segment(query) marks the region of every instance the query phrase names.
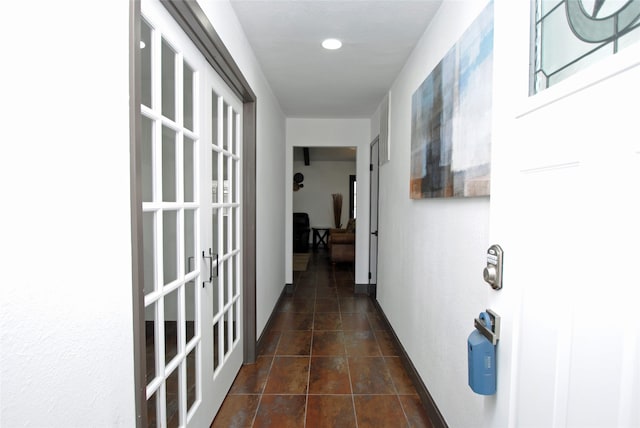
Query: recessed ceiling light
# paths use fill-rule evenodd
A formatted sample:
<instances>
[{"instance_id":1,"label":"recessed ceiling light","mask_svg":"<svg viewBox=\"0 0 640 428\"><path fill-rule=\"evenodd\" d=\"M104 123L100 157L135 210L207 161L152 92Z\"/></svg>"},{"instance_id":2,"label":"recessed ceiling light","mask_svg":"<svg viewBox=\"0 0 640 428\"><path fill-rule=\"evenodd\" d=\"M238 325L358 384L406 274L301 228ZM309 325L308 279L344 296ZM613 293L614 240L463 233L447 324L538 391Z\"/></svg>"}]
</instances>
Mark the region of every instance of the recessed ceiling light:
<instances>
[{"instance_id":1,"label":"recessed ceiling light","mask_svg":"<svg viewBox=\"0 0 640 428\"><path fill-rule=\"evenodd\" d=\"M328 38L330 39L327 39L322 42L322 46L326 49L331 50L335 50L341 48L342 44L340 40L332 38Z\"/></svg>"},{"instance_id":2,"label":"recessed ceiling light","mask_svg":"<svg viewBox=\"0 0 640 428\"><path fill-rule=\"evenodd\" d=\"M141 40L140 43L140 49L144 49L146 46L145 42Z\"/></svg>"}]
</instances>

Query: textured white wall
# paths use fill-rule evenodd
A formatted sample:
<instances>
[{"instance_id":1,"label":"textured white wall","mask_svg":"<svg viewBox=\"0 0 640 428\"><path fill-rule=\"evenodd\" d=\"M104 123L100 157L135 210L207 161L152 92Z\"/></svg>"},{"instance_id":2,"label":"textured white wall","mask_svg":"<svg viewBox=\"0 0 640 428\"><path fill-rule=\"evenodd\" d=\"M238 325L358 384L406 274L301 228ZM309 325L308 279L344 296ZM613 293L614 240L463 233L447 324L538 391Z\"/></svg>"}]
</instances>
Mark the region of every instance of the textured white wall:
<instances>
[{"instance_id":1,"label":"textured white wall","mask_svg":"<svg viewBox=\"0 0 640 428\"><path fill-rule=\"evenodd\" d=\"M467 384L467 361L466 340L473 327L473 318L486 307L487 288L482 279L482 272L489 235L489 198L468 198L411 200L409 196L411 99L414 92L444 55L455 43L485 5L485 1L459 1L444 3L391 88L390 125L390 141L391 161L380 167L378 288L377 298L447 422L452 427L478 426L482 416L483 398L472 393Z\"/></svg>"},{"instance_id":2,"label":"textured white wall","mask_svg":"<svg viewBox=\"0 0 640 428\"><path fill-rule=\"evenodd\" d=\"M286 171L285 178L286 210L285 219L291 219L293 211L292 198L293 172L293 146L320 147L357 147L356 173L358 182L359 196L356 209L360 213L367 213L358 217L356 236L356 250L355 279L357 284L368 284L369 236L369 203L370 123L370 119L316 119L286 118ZM292 283L292 222L287 220L285 245L286 250L285 271L287 283Z\"/></svg>"},{"instance_id":3,"label":"textured white wall","mask_svg":"<svg viewBox=\"0 0 640 428\"><path fill-rule=\"evenodd\" d=\"M285 284L284 265L284 255L282 251L273 251L285 247L285 194L281 191L284 187L285 155L285 119L279 104L266 80L232 8L228 0L218 1L198 1L257 96L257 172L256 265L257 283L256 290L257 312L256 316L257 334L261 334L273 310Z\"/></svg>"},{"instance_id":4,"label":"textured white wall","mask_svg":"<svg viewBox=\"0 0 640 428\"><path fill-rule=\"evenodd\" d=\"M0 427L131 427L135 425L132 320L129 148L129 93L128 72L129 2L98 2L91 6L91 13L82 15L88 5L82 0L58 2L11 2L4 6L0 38L15 41L5 45L4 53L13 66L4 68L0 86L6 113L0 171L3 199L1 260L2 266L0 322L1 341L0 362ZM24 17L30 22L26 31Z\"/></svg>"},{"instance_id":5,"label":"textured white wall","mask_svg":"<svg viewBox=\"0 0 640 428\"><path fill-rule=\"evenodd\" d=\"M294 162L294 173L299 172L304 174L304 187L297 191L293 192L293 212L306 212L310 215L310 227L335 227L333 211L332 193L339 193L343 194L343 205L341 215L341 225L345 228L349 217L349 175L356 175L356 161L316 161L312 159L309 166L305 166L303 162L298 161ZM310 234L310 243L312 237Z\"/></svg>"}]
</instances>

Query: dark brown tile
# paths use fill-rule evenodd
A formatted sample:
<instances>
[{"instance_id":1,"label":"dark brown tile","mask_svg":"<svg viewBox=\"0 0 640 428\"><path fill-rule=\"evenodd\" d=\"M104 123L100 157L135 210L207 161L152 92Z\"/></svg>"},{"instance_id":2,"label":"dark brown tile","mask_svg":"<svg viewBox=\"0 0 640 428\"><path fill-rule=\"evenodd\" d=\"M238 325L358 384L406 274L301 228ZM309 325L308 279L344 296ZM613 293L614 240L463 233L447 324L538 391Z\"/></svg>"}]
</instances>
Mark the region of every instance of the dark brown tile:
<instances>
[{"instance_id":1,"label":"dark brown tile","mask_svg":"<svg viewBox=\"0 0 640 428\"><path fill-rule=\"evenodd\" d=\"M310 395L308 398L306 424L306 428L323 428L352 427L356 426L355 414L353 405L353 401L350 395L345 396L333 395Z\"/></svg>"},{"instance_id":2,"label":"dark brown tile","mask_svg":"<svg viewBox=\"0 0 640 428\"><path fill-rule=\"evenodd\" d=\"M375 336L372 331L352 331L344 331L345 344L347 355L352 356L381 356L380 350L377 342Z\"/></svg>"},{"instance_id":3,"label":"dark brown tile","mask_svg":"<svg viewBox=\"0 0 640 428\"><path fill-rule=\"evenodd\" d=\"M260 395L228 395L222 405L210 428L250 428L252 424L259 403Z\"/></svg>"},{"instance_id":4,"label":"dark brown tile","mask_svg":"<svg viewBox=\"0 0 640 428\"><path fill-rule=\"evenodd\" d=\"M274 355L280 338L281 332L279 331L270 329L270 330L265 332L264 336L261 340L260 347L258 350L258 355Z\"/></svg>"},{"instance_id":5,"label":"dark brown tile","mask_svg":"<svg viewBox=\"0 0 640 428\"><path fill-rule=\"evenodd\" d=\"M269 374L264 392L266 394L306 394L309 375L309 357L275 357Z\"/></svg>"},{"instance_id":6,"label":"dark brown tile","mask_svg":"<svg viewBox=\"0 0 640 428\"><path fill-rule=\"evenodd\" d=\"M309 381L309 394L351 394L351 388L347 361L346 357L312 357Z\"/></svg>"},{"instance_id":7,"label":"dark brown tile","mask_svg":"<svg viewBox=\"0 0 640 428\"><path fill-rule=\"evenodd\" d=\"M304 272L299 274L297 278L295 278L294 283L293 283L295 287L315 287L316 284L315 273L311 272Z\"/></svg>"},{"instance_id":8,"label":"dark brown tile","mask_svg":"<svg viewBox=\"0 0 640 428\"><path fill-rule=\"evenodd\" d=\"M348 361L352 385L353 394L395 394L395 389L384 360L382 357L348 357Z\"/></svg>"},{"instance_id":9,"label":"dark brown tile","mask_svg":"<svg viewBox=\"0 0 640 428\"><path fill-rule=\"evenodd\" d=\"M314 298L312 297L305 298L299 297L295 297L291 298L287 297L282 300L279 309L280 312L289 312L306 313L310 313L314 311Z\"/></svg>"},{"instance_id":10,"label":"dark brown tile","mask_svg":"<svg viewBox=\"0 0 640 428\"><path fill-rule=\"evenodd\" d=\"M296 287L294 288L293 297L296 298L308 298L310 299L315 298L316 291L315 286L309 286L305 287Z\"/></svg>"},{"instance_id":11,"label":"dark brown tile","mask_svg":"<svg viewBox=\"0 0 640 428\"><path fill-rule=\"evenodd\" d=\"M374 332L383 356L400 356L400 351L390 331L382 330L375 330Z\"/></svg>"},{"instance_id":12,"label":"dark brown tile","mask_svg":"<svg viewBox=\"0 0 640 428\"><path fill-rule=\"evenodd\" d=\"M261 400L256 416L254 424L254 428L271 428L275 427L282 428L299 428L304 426L305 420L306 395L264 395Z\"/></svg>"},{"instance_id":13,"label":"dark brown tile","mask_svg":"<svg viewBox=\"0 0 640 428\"><path fill-rule=\"evenodd\" d=\"M301 313L279 312L276 316L273 323L272 330L276 331L295 330L311 330L313 325L313 313Z\"/></svg>"},{"instance_id":14,"label":"dark brown tile","mask_svg":"<svg viewBox=\"0 0 640 428\"><path fill-rule=\"evenodd\" d=\"M353 274L349 268L349 266L344 264L340 265L341 264L336 264L335 268L333 271L334 277L336 281L336 282L349 281L353 281Z\"/></svg>"},{"instance_id":15,"label":"dark brown tile","mask_svg":"<svg viewBox=\"0 0 640 428\"><path fill-rule=\"evenodd\" d=\"M273 360L273 356L259 356L256 360L256 364L248 364L242 366L230 390L230 394L255 394L262 393Z\"/></svg>"},{"instance_id":16,"label":"dark brown tile","mask_svg":"<svg viewBox=\"0 0 640 428\"><path fill-rule=\"evenodd\" d=\"M398 394L406 394L411 395L418 394L411 379L408 375L400 358L401 357L385 357L385 361L393 382L396 388Z\"/></svg>"},{"instance_id":17,"label":"dark brown tile","mask_svg":"<svg viewBox=\"0 0 640 428\"><path fill-rule=\"evenodd\" d=\"M399 399L407 417L410 427L423 428L433 428L433 425L418 395L404 395L399 397Z\"/></svg>"},{"instance_id":18,"label":"dark brown tile","mask_svg":"<svg viewBox=\"0 0 640 428\"><path fill-rule=\"evenodd\" d=\"M327 312L323 313L316 313L314 319L314 330L341 330L342 326L341 317L339 312Z\"/></svg>"},{"instance_id":19,"label":"dark brown tile","mask_svg":"<svg viewBox=\"0 0 640 428\"><path fill-rule=\"evenodd\" d=\"M371 312L375 310L375 308L372 304L369 297L362 296L360 297L340 297L340 311L343 313L364 313Z\"/></svg>"},{"instance_id":20,"label":"dark brown tile","mask_svg":"<svg viewBox=\"0 0 640 428\"><path fill-rule=\"evenodd\" d=\"M358 428L401 427L408 427L407 421L397 396L395 395L360 395L354 397L355 408L357 417Z\"/></svg>"},{"instance_id":21,"label":"dark brown tile","mask_svg":"<svg viewBox=\"0 0 640 428\"><path fill-rule=\"evenodd\" d=\"M352 285L348 287L342 286L337 287L336 289L338 297L350 297L354 296L354 289L355 287L356 286Z\"/></svg>"},{"instance_id":22,"label":"dark brown tile","mask_svg":"<svg viewBox=\"0 0 640 428\"><path fill-rule=\"evenodd\" d=\"M336 287L331 284L327 284L329 285L318 286L316 290L316 297L319 298L337 298L337 294Z\"/></svg>"},{"instance_id":23,"label":"dark brown tile","mask_svg":"<svg viewBox=\"0 0 640 428\"><path fill-rule=\"evenodd\" d=\"M349 279L339 279L341 280L336 279L336 287L339 289L346 289L350 291L353 293L355 287L355 283L353 280Z\"/></svg>"},{"instance_id":24,"label":"dark brown tile","mask_svg":"<svg viewBox=\"0 0 640 428\"><path fill-rule=\"evenodd\" d=\"M316 313L323 312L340 312L337 298L316 298L315 309Z\"/></svg>"},{"instance_id":25,"label":"dark brown tile","mask_svg":"<svg viewBox=\"0 0 640 428\"><path fill-rule=\"evenodd\" d=\"M389 330L389 327L386 322L382 315L376 312L367 312L367 315L369 319L369 321L372 327L372 329L377 330Z\"/></svg>"},{"instance_id":26,"label":"dark brown tile","mask_svg":"<svg viewBox=\"0 0 640 428\"><path fill-rule=\"evenodd\" d=\"M297 356L310 355L312 332L311 330L291 330L287 331L282 331L280 339L276 352L276 355L286 355Z\"/></svg>"},{"instance_id":27,"label":"dark brown tile","mask_svg":"<svg viewBox=\"0 0 640 428\"><path fill-rule=\"evenodd\" d=\"M342 320L343 330L347 331L348 330L367 331L371 330L368 318L366 313L342 313Z\"/></svg>"},{"instance_id":28,"label":"dark brown tile","mask_svg":"<svg viewBox=\"0 0 640 428\"><path fill-rule=\"evenodd\" d=\"M346 353L345 349L343 332L339 331L313 331L312 354L314 356L340 356Z\"/></svg>"}]
</instances>

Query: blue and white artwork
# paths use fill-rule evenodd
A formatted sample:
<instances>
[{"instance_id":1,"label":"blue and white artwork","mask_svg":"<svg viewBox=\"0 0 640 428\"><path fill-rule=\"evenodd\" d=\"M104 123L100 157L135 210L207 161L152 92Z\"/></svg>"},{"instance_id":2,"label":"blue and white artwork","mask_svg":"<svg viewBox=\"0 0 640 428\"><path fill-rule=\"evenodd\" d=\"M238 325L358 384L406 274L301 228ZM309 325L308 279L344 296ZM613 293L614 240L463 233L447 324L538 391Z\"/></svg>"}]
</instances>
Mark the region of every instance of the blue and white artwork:
<instances>
[{"instance_id":1,"label":"blue and white artwork","mask_svg":"<svg viewBox=\"0 0 640 428\"><path fill-rule=\"evenodd\" d=\"M492 120L493 40L493 2L490 2L459 40L447 53L412 96L411 158L410 195L412 199L447 197L489 196L490 188L491 134Z\"/></svg>"}]
</instances>

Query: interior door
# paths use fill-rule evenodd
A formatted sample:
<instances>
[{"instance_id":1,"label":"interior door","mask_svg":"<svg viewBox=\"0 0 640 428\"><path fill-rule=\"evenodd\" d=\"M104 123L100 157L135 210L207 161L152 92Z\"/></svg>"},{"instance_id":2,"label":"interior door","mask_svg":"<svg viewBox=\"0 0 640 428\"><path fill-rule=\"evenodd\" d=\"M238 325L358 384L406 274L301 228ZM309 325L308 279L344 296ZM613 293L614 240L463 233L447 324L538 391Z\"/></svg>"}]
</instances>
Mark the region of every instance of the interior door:
<instances>
[{"instance_id":1,"label":"interior door","mask_svg":"<svg viewBox=\"0 0 640 428\"><path fill-rule=\"evenodd\" d=\"M378 246L378 203L379 181L379 139L377 136L370 146L371 153L370 196L370 242L369 273L369 285L374 286L377 284L377 268ZM373 288L375 296L375 286Z\"/></svg>"},{"instance_id":2,"label":"interior door","mask_svg":"<svg viewBox=\"0 0 640 428\"><path fill-rule=\"evenodd\" d=\"M144 274L147 386L147 417L149 426L205 426L211 423L242 363L242 326L240 226L241 222L240 141L241 105L157 0L143 0L141 31L142 95L142 159Z\"/></svg>"},{"instance_id":3,"label":"interior door","mask_svg":"<svg viewBox=\"0 0 640 428\"><path fill-rule=\"evenodd\" d=\"M211 282L207 284L205 279L205 299L210 303L205 308L205 322L212 333L205 337L206 350L211 339L213 371L204 375L213 382L207 383L212 401L207 404L211 409L209 421L213 419L242 364L243 359L241 283L242 261L240 244L242 217L241 202L241 120L242 104L231 92L217 75L213 74L206 92L208 117L212 126L210 141L204 146L209 168L202 186L208 195L203 195L210 203L206 216L207 241L212 247L203 249L203 258L209 262Z\"/></svg>"}]
</instances>

